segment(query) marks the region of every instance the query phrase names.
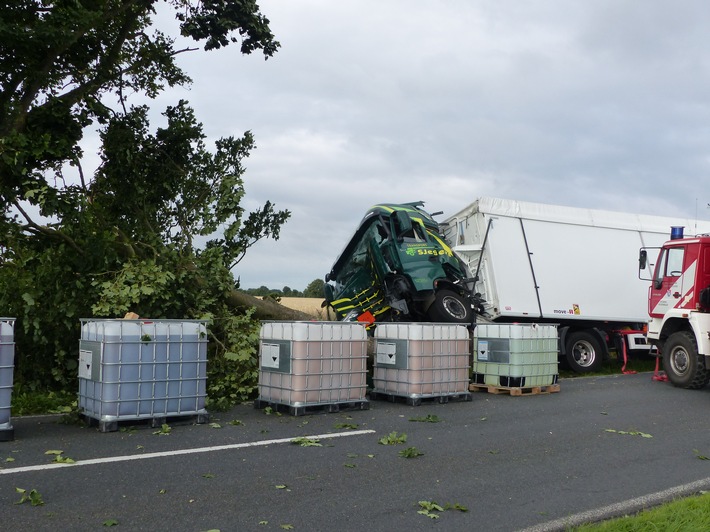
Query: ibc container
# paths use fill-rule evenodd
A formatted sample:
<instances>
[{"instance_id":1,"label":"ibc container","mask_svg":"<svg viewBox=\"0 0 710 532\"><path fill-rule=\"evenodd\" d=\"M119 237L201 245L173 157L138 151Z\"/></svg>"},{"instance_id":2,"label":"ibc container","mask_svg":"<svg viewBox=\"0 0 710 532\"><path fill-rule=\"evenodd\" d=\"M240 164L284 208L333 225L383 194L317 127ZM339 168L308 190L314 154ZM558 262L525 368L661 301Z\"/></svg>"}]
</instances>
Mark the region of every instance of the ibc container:
<instances>
[{"instance_id":1,"label":"ibc container","mask_svg":"<svg viewBox=\"0 0 710 532\"><path fill-rule=\"evenodd\" d=\"M115 430L115 422L123 420L153 419L161 420L167 417L198 415L198 423L205 417L207 340L207 322L203 320L102 320L82 319L79 364L79 409L85 416L98 420L110 430Z\"/></svg>"},{"instance_id":2,"label":"ibc container","mask_svg":"<svg viewBox=\"0 0 710 532\"><path fill-rule=\"evenodd\" d=\"M468 329L463 325L439 323L384 323L377 326L375 331L376 349L373 372L373 393L378 394L400 396L409 398L438 397L449 395L456 395L468 392L470 364L470 337Z\"/></svg>"},{"instance_id":3,"label":"ibc container","mask_svg":"<svg viewBox=\"0 0 710 532\"><path fill-rule=\"evenodd\" d=\"M273 403L295 407L356 402L366 402L367 336L365 327L358 323L336 322L267 321L261 325L259 354L260 364L258 389L260 403Z\"/></svg>"},{"instance_id":4,"label":"ibc container","mask_svg":"<svg viewBox=\"0 0 710 532\"><path fill-rule=\"evenodd\" d=\"M6 318L2 317L0 320L0 441L10 441L14 439L14 430L11 423L11 400L13 385L14 355L14 330L15 318Z\"/></svg>"},{"instance_id":5,"label":"ibc container","mask_svg":"<svg viewBox=\"0 0 710 532\"><path fill-rule=\"evenodd\" d=\"M558 345L556 325L542 325L534 324L478 324L474 332L473 369L475 383L495 386L518 387L545 386L554 384L557 380L558 368Z\"/></svg>"}]
</instances>

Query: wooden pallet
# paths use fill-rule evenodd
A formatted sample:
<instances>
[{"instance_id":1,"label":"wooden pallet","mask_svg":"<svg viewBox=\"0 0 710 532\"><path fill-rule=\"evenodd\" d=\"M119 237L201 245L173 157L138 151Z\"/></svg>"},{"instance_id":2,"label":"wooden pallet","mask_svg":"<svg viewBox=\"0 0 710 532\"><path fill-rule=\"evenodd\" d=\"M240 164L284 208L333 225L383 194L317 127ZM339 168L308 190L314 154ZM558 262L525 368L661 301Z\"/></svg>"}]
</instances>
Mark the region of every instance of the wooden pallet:
<instances>
[{"instance_id":1,"label":"wooden pallet","mask_svg":"<svg viewBox=\"0 0 710 532\"><path fill-rule=\"evenodd\" d=\"M268 407L276 412L287 413L296 416L327 413L336 413L344 411L361 410L369 410L369 402L365 400L341 402L303 405L292 405L268 401L258 399L253 402L256 409L262 409Z\"/></svg>"},{"instance_id":2,"label":"wooden pallet","mask_svg":"<svg viewBox=\"0 0 710 532\"><path fill-rule=\"evenodd\" d=\"M453 401L471 401L472 397L470 392L462 392L450 394L427 396L409 396L370 391L369 394L371 400L384 400L384 401L405 403L411 406L419 406L422 404L438 403L443 404Z\"/></svg>"},{"instance_id":3,"label":"wooden pallet","mask_svg":"<svg viewBox=\"0 0 710 532\"><path fill-rule=\"evenodd\" d=\"M508 394L512 396L518 396L537 395L555 393L560 392L560 385L556 384L545 386L519 387L510 387L475 384L470 384L469 389L473 392L486 392L497 395L498 394Z\"/></svg>"}]
</instances>

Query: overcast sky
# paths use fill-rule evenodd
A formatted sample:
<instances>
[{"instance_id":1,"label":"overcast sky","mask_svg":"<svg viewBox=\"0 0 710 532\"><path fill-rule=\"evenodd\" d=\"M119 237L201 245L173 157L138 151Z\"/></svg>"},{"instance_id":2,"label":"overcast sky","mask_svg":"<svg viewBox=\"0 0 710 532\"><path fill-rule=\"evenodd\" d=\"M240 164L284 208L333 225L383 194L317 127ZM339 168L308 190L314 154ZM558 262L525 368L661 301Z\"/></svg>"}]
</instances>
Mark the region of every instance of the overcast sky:
<instances>
[{"instance_id":1,"label":"overcast sky","mask_svg":"<svg viewBox=\"0 0 710 532\"><path fill-rule=\"evenodd\" d=\"M443 220L482 196L690 218L710 218L710 6L706 0L645 1L493 0L259 0L259 4L283 48L267 62L260 53L242 57L236 45L219 51L184 54L179 62L195 81L190 89L173 89L160 100L166 104L189 99L210 140L251 130L258 146L246 163L246 207L251 210L269 200L293 213L277 241L262 241L251 249L235 271L244 288L260 287L303 289L314 279L324 277L368 208L375 203L425 200L428 211L444 211Z\"/></svg>"}]
</instances>

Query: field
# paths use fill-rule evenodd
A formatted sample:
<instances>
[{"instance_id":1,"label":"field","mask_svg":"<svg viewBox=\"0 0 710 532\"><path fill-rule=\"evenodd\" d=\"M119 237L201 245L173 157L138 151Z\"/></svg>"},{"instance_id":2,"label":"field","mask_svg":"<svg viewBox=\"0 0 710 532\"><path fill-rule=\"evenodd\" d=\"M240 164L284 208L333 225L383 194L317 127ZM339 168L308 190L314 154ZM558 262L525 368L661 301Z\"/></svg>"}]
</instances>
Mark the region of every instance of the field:
<instances>
[{"instance_id":1,"label":"field","mask_svg":"<svg viewBox=\"0 0 710 532\"><path fill-rule=\"evenodd\" d=\"M302 298L280 297L280 304L288 308L306 313L312 316L316 319L324 321L328 321L336 319L331 309L324 308L320 305L325 301L321 298Z\"/></svg>"}]
</instances>

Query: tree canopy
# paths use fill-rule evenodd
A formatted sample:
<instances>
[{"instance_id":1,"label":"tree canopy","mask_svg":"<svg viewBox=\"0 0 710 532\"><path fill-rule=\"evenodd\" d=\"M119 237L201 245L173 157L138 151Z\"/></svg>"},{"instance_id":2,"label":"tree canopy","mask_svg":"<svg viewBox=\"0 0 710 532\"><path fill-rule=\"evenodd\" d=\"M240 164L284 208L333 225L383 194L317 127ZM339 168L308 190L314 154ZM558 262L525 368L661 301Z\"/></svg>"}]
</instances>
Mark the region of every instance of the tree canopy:
<instances>
[{"instance_id":1,"label":"tree canopy","mask_svg":"<svg viewBox=\"0 0 710 532\"><path fill-rule=\"evenodd\" d=\"M167 87L191 82L175 61L177 55L197 48L175 49L176 38L152 26L157 7L173 13L179 23L180 33L209 50L237 43L244 54L260 51L267 59L279 49L266 18L253 0L15 0L0 7L0 293L0 313L18 318L16 337L18 353L17 381L26 386L67 386L74 379L80 317L118 317L129 310L154 318L210 318L214 349L212 371L219 371L221 361L241 362L244 376L226 386L223 395L235 399L249 392L257 368L254 358L254 324L249 312L233 313L235 281L231 271L253 243L266 236L278 239L280 228L291 213L279 210L269 201L251 213L243 211L243 161L256 146L251 132L217 140L213 149L206 145L204 129L185 100L164 109L162 125L151 124L147 107L130 105L135 93L153 98ZM83 173L81 139L93 128L99 130L101 164L92 176Z\"/></svg>"}]
</instances>

